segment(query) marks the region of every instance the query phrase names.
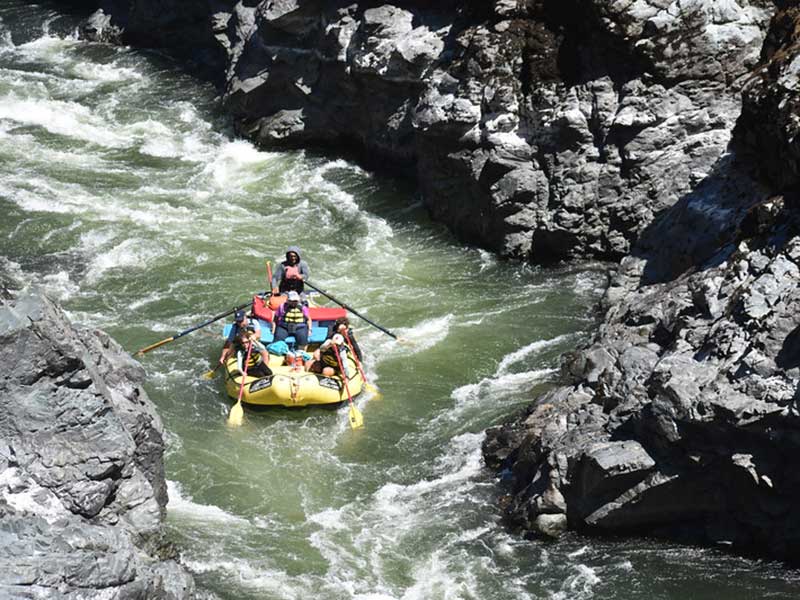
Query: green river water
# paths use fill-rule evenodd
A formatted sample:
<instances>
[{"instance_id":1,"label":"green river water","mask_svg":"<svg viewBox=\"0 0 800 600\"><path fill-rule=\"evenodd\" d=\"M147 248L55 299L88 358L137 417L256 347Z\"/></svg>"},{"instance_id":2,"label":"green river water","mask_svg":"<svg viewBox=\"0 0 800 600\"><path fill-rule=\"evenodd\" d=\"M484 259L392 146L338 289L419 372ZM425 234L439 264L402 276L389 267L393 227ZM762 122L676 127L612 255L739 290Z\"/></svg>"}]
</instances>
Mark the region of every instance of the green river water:
<instances>
[{"instance_id":1,"label":"green river water","mask_svg":"<svg viewBox=\"0 0 800 600\"><path fill-rule=\"evenodd\" d=\"M775 564L730 557L719 552L639 540L607 541L571 536L555 544L526 540L503 526L495 503L501 491L480 457L482 433L553 384L559 356L587 337L594 323L592 312L605 280L602 267L585 265L544 270L501 262L486 252L463 246L427 217L413 186L371 174L344 160L302 152L264 152L235 137L212 89L158 55L78 41L73 33L80 16L58 14L53 5L2 0L0 8L0 254L21 277L42 284L76 322L107 329L129 352L178 332L243 301L265 287L265 260L278 260L288 244L299 244L318 284L409 341L402 345L355 319L369 374L384 393L382 399L358 398L366 428L350 431L345 410L247 410L243 428L226 427L229 402L219 382L200 377L220 351L220 327L213 326L146 354L147 391L159 409L167 431L168 531L204 597L230 599L348 599L797 598L799 574Z\"/></svg>"}]
</instances>

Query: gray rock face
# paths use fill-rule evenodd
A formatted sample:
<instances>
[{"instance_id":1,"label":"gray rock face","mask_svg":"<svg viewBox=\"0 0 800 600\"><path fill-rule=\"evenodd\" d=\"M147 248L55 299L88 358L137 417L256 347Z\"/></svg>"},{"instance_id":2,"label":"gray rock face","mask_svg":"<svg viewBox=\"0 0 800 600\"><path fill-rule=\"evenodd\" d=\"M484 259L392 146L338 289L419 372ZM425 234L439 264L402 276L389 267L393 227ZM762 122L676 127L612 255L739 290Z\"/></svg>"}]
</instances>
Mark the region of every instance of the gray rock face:
<instances>
[{"instance_id":1,"label":"gray rock face","mask_svg":"<svg viewBox=\"0 0 800 600\"><path fill-rule=\"evenodd\" d=\"M544 490L557 490L565 501L560 510L572 528L588 531L625 531L729 545L735 549L796 561L800 547L800 517L790 510L800 499L800 481L790 457L800 451L800 413L798 409L800 367L800 197L789 193L768 199L751 210L717 253L667 282L647 283L647 259L626 257L607 297L608 311L593 344L578 353L566 367L576 384L549 392L509 425L488 431L484 451L488 465L511 473L511 499L506 499L506 516L532 531L552 536L540 526L539 517L553 514L553 504L543 505L539 499Z\"/></svg>"},{"instance_id":2,"label":"gray rock face","mask_svg":"<svg viewBox=\"0 0 800 600\"><path fill-rule=\"evenodd\" d=\"M19 598L81 598L99 595L114 599L190 598L195 588L192 579L171 557L161 529L167 499L162 458L164 448L161 422L141 386L144 370L112 340L100 331L76 330L54 304L31 289L15 294L6 291L0 310L0 461L0 596Z\"/></svg>"},{"instance_id":3,"label":"gray rock face","mask_svg":"<svg viewBox=\"0 0 800 600\"><path fill-rule=\"evenodd\" d=\"M563 514L572 528L588 531L641 532L717 544L796 562L800 548L800 519L791 509L800 499L800 481L790 460L800 449L800 314L800 203L796 145L797 91L791 78L799 50L800 13L794 3L779 3L762 51L762 62L745 83L744 99L733 142L738 158L726 157L702 183L654 220L622 261L604 300L607 313L592 345L576 353L564 367L575 383L548 393L508 425L488 431L484 449L488 465L511 474L512 489L504 504L507 516L532 531L551 536L537 525L538 518L553 514L535 501L540 489L557 489L564 499Z\"/></svg>"},{"instance_id":4,"label":"gray rock face","mask_svg":"<svg viewBox=\"0 0 800 600\"><path fill-rule=\"evenodd\" d=\"M171 48L205 65L224 86L224 100L242 132L266 146L320 144L357 150L368 163L417 175L429 211L464 239L507 255L543 262L570 257L622 258L658 215L711 179L710 187L728 163L722 163L740 107L740 89L756 64L774 4L766 0L720 0L614 2L610 0L535 0L527 2L322 1L317 0L170 2L147 0L109 0L103 9L126 42Z\"/></svg>"}]
</instances>

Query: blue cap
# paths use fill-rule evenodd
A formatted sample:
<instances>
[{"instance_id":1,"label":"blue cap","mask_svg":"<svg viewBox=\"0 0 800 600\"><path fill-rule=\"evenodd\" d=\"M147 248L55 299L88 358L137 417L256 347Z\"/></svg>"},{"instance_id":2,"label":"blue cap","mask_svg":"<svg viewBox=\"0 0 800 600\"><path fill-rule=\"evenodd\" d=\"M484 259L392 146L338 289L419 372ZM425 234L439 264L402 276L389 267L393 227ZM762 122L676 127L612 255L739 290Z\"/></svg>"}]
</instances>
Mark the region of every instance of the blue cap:
<instances>
[{"instance_id":1,"label":"blue cap","mask_svg":"<svg viewBox=\"0 0 800 600\"><path fill-rule=\"evenodd\" d=\"M234 318L235 322L239 323L243 321L246 315L245 311L243 310L239 310L235 312Z\"/></svg>"}]
</instances>

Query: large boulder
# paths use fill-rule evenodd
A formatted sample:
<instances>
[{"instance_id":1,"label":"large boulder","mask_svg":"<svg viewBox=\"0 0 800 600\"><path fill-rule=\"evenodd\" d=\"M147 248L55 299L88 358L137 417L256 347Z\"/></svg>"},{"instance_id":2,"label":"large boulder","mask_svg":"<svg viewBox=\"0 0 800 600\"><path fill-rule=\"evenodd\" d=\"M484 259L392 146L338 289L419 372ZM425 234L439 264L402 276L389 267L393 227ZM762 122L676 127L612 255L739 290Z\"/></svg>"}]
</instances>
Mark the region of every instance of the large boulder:
<instances>
[{"instance_id":1,"label":"large boulder","mask_svg":"<svg viewBox=\"0 0 800 600\"><path fill-rule=\"evenodd\" d=\"M33 288L15 294L4 289L0 310L0 437L0 584L0 596L20 598L73 598L102 596L117 599L141 599L157 597L176 600L193 596L193 578L175 561L175 553L163 537L162 526L167 500L163 461L163 428L154 407L141 387L145 372L119 345L101 331L74 328L60 309Z\"/></svg>"}]
</instances>

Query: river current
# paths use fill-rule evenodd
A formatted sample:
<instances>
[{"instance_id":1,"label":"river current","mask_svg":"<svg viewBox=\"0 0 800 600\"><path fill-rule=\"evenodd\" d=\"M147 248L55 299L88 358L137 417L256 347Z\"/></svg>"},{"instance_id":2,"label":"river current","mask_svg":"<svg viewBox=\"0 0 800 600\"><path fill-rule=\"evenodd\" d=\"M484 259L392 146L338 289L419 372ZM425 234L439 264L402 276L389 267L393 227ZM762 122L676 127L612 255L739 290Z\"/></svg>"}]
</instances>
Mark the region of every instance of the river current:
<instances>
[{"instance_id":1,"label":"river current","mask_svg":"<svg viewBox=\"0 0 800 600\"><path fill-rule=\"evenodd\" d=\"M413 186L371 174L344 160L307 152L265 152L234 136L213 89L157 54L78 41L73 31L81 16L59 14L53 5L1 0L0 19L0 260L59 300L74 322L106 329L130 352L187 328L244 301L266 287L266 260L278 261L288 244L300 244L316 283L405 339L401 344L354 318L369 375L383 392L383 398L358 398L365 429L349 430L346 410L248 410L241 429L225 426L230 405L220 381L201 378L221 348L220 326L211 326L146 354L147 390L162 416L167 434L168 532L204 597L226 599L351 599L795 598L799 574L775 564L732 557L720 552L642 540L599 540L570 535L556 544L526 539L503 526L496 503L501 491L481 460L482 433L554 383L560 355L587 338L594 323L592 311L605 281L602 267L586 265L545 270L499 261L488 253L462 245L426 216Z\"/></svg>"}]
</instances>

